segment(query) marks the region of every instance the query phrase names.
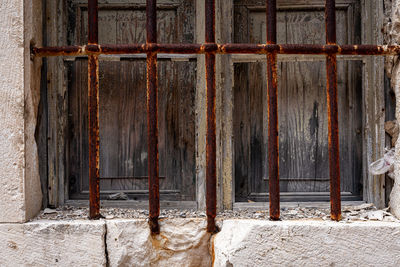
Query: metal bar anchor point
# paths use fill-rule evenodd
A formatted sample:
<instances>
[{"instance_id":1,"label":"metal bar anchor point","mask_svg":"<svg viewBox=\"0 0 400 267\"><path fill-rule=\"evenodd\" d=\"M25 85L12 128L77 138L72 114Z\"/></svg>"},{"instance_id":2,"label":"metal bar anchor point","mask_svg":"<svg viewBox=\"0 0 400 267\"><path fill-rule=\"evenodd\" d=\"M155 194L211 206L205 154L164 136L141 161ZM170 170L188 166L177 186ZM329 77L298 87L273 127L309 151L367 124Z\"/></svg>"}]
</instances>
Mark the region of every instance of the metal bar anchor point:
<instances>
[{"instance_id":1,"label":"metal bar anchor point","mask_svg":"<svg viewBox=\"0 0 400 267\"><path fill-rule=\"evenodd\" d=\"M331 219L338 221L341 219L341 207L340 184L339 144L338 113L337 86L337 60L335 54L328 54L326 60L327 84L327 97L328 119L328 132L329 154L330 189L331 213ZM328 45L336 44L336 19L335 0L326 0L325 16L326 20L326 41Z\"/></svg>"}]
</instances>

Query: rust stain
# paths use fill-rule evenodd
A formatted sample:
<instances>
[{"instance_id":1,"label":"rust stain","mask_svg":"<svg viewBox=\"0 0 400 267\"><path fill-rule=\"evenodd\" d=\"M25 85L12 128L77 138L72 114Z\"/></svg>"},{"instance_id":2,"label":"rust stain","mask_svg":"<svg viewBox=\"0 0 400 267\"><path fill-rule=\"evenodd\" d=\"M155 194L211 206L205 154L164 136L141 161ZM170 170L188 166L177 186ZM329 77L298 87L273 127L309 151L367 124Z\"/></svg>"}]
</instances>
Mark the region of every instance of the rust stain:
<instances>
[{"instance_id":1,"label":"rust stain","mask_svg":"<svg viewBox=\"0 0 400 267\"><path fill-rule=\"evenodd\" d=\"M17 243L13 241L8 241L7 244L8 247L14 250L17 250L18 248Z\"/></svg>"}]
</instances>

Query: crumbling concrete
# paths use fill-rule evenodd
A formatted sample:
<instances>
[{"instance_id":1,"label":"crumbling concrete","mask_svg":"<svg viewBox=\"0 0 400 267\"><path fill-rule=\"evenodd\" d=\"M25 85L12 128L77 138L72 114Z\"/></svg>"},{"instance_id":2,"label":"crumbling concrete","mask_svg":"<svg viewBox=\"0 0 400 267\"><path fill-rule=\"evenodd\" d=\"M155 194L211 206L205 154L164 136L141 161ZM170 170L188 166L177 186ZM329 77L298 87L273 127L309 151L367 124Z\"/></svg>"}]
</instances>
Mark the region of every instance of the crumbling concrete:
<instances>
[{"instance_id":1,"label":"crumbling concrete","mask_svg":"<svg viewBox=\"0 0 400 267\"><path fill-rule=\"evenodd\" d=\"M386 43L392 45L396 44L400 44L400 1L390 0L385 0L384 5L385 3L386 14L384 30ZM386 62L385 66L388 77L391 78L391 86L395 92L396 98L396 117L398 125L400 121L400 61L398 56L391 56L386 58ZM395 180L393 188L390 197L390 202L391 212L398 218L400 218L400 142L396 142L396 158L394 166L395 166Z\"/></svg>"},{"instance_id":2,"label":"crumbling concrete","mask_svg":"<svg viewBox=\"0 0 400 267\"><path fill-rule=\"evenodd\" d=\"M160 222L161 234L153 236L150 234L149 227L146 220L113 220L107 221L107 247L110 266L178 266L211 266L211 257L209 251L209 242L211 235L206 232L206 221L203 219L173 219Z\"/></svg>"}]
</instances>

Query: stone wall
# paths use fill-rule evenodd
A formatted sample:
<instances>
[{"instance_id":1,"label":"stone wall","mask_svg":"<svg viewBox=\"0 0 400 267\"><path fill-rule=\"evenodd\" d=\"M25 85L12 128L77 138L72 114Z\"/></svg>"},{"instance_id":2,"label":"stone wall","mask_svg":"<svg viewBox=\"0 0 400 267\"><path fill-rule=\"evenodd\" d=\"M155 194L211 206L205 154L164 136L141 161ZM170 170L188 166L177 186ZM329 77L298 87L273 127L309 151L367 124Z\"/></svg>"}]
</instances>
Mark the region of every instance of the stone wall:
<instances>
[{"instance_id":1,"label":"stone wall","mask_svg":"<svg viewBox=\"0 0 400 267\"><path fill-rule=\"evenodd\" d=\"M36 145L34 139L34 133L36 125L36 108L38 100L38 83L33 82L40 71L40 60L30 61L30 46L31 36L36 36L35 39L40 43L41 27L35 29L33 25L40 25L41 12L40 1L5 0L0 2L0 114L0 172L0 222L23 222L35 215L40 210L41 202L41 197L39 178L37 170L37 160ZM39 16L33 14L35 9L39 12Z\"/></svg>"},{"instance_id":2,"label":"stone wall","mask_svg":"<svg viewBox=\"0 0 400 267\"><path fill-rule=\"evenodd\" d=\"M161 235L151 236L146 220L54 221L42 221L26 222L39 211L41 204L37 146L34 138L37 120L37 109L39 97L41 59L30 58L30 44L41 45L41 0L1 0L0 5L0 191L0 266L169 266L199 266L310 265L338 265L342 266L365 265L400 266L400 224L384 222L362 222L346 223L326 222L321 220L272 222L263 220L221 220L221 232L212 236L205 231L205 219L161 220ZM400 1L385 0L385 4L391 8L386 17L386 39L388 43L398 43L400 31ZM389 57L385 68L390 75L392 86L396 92L397 106L396 117L400 122L400 64L397 57ZM400 141L396 144L397 156L395 167L396 181L391 197L391 209L400 219Z\"/></svg>"},{"instance_id":3,"label":"stone wall","mask_svg":"<svg viewBox=\"0 0 400 267\"><path fill-rule=\"evenodd\" d=\"M396 45L400 44L400 1L394 0L384 0L385 10L385 22L383 30L386 44L392 45ZM400 121L400 61L398 56L390 56L386 57L385 66L386 72L391 81L391 86L396 96L396 118L399 125ZM395 175L395 182L390 197L390 203L391 211L396 217L400 218L400 144L399 140L396 144Z\"/></svg>"}]
</instances>

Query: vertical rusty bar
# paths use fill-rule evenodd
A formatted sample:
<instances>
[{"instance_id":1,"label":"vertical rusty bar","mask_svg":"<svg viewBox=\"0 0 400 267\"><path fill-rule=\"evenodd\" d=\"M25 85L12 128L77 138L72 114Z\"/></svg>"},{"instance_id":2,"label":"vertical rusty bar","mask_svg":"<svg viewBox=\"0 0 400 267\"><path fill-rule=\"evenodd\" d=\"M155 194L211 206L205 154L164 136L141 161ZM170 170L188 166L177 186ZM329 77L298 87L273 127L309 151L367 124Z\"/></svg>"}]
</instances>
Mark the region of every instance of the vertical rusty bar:
<instances>
[{"instance_id":1,"label":"vertical rusty bar","mask_svg":"<svg viewBox=\"0 0 400 267\"><path fill-rule=\"evenodd\" d=\"M97 55L90 55L88 58L88 121L89 159L89 187L90 209L90 213L89 215L90 219L97 219L101 217L100 212L100 200L99 177L99 63ZM98 0L89 0L88 5L88 15L89 29L88 44L98 44Z\"/></svg>"},{"instance_id":2,"label":"vertical rusty bar","mask_svg":"<svg viewBox=\"0 0 400 267\"><path fill-rule=\"evenodd\" d=\"M279 144L278 121L278 105L277 82L277 52L267 53L267 87L268 109L268 155L269 177L269 197L270 219L275 220L279 220L280 216L280 200L279 177ZM276 36L276 0L267 0L266 3L267 27L267 44L276 44L277 39Z\"/></svg>"},{"instance_id":3,"label":"vertical rusty bar","mask_svg":"<svg viewBox=\"0 0 400 267\"><path fill-rule=\"evenodd\" d=\"M158 89L157 78L157 55L154 51L147 53L147 110L148 132L148 150L149 200L149 223L152 234L157 234L160 232L158 220L160 211L159 188L159 172L158 149L158 100L157 93ZM157 41L157 31L156 8L156 0L147 0L146 13L147 18L146 22L147 40L147 44L156 43Z\"/></svg>"},{"instance_id":4,"label":"vertical rusty bar","mask_svg":"<svg viewBox=\"0 0 400 267\"><path fill-rule=\"evenodd\" d=\"M326 60L327 82L327 92L328 114L328 131L329 153L330 188L331 214L331 219L337 221L341 219L341 207L340 184L339 148L338 110L337 97L337 62L335 54L328 54ZM335 0L326 0L325 16L326 22L326 40L327 44L336 44L336 19Z\"/></svg>"},{"instance_id":5,"label":"vertical rusty bar","mask_svg":"<svg viewBox=\"0 0 400 267\"><path fill-rule=\"evenodd\" d=\"M206 80L207 102L207 125L206 148L206 196L207 230L209 232L215 232L216 230L215 220L216 214L216 138L216 117L215 113L216 103L216 94L215 67L216 59L215 52L207 52L205 56L206 62ZM205 0L205 21L206 25L205 34L205 43L215 43L215 0Z\"/></svg>"}]
</instances>

